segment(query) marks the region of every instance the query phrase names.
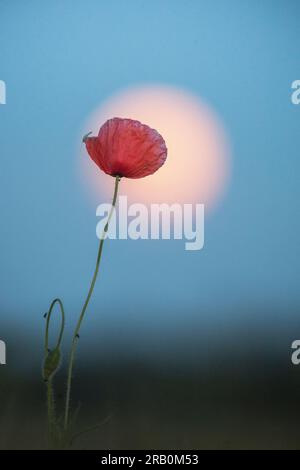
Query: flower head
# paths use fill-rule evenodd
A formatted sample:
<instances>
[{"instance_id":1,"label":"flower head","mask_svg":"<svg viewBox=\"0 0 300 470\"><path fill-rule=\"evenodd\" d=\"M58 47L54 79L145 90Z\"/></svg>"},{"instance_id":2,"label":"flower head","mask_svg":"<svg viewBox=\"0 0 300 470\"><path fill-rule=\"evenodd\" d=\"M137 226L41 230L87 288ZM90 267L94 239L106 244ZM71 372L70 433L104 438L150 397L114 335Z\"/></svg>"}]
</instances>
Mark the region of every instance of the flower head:
<instances>
[{"instance_id":1,"label":"flower head","mask_svg":"<svg viewBox=\"0 0 300 470\"><path fill-rule=\"evenodd\" d=\"M88 152L93 161L106 173L112 176L117 176L131 178L141 178L154 173L163 165L167 157L167 150L165 142L161 135L157 131L142 123L136 120L119 118L115 118L107 120L100 129L97 137L91 137L88 135L83 138L85 144Z\"/></svg>"}]
</instances>

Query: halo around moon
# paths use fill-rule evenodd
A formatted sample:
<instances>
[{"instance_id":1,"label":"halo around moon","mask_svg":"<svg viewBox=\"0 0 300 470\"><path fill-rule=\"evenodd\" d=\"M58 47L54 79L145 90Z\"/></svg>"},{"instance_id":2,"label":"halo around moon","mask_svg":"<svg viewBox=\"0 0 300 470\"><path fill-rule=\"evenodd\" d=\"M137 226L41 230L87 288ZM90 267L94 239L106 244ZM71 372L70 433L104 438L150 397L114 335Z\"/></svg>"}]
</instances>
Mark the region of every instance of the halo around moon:
<instances>
[{"instance_id":1,"label":"halo around moon","mask_svg":"<svg viewBox=\"0 0 300 470\"><path fill-rule=\"evenodd\" d=\"M123 179L121 185L121 194L127 194L129 202L150 203L204 203L206 208L211 209L221 200L228 183L230 171L230 156L228 139L220 119L210 106L205 103L198 97L184 90L170 86L158 85L148 85L129 88L115 94L102 103L93 111L84 124L82 135L91 131L93 135L97 135L100 127L108 118L119 117L136 119L157 130L165 139L168 150L168 157L165 164L154 175L138 180ZM80 157L80 172L84 181L90 188L98 203L110 200L113 184L112 178L101 172L88 156L86 150L83 145Z\"/></svg>"}]
</instances>

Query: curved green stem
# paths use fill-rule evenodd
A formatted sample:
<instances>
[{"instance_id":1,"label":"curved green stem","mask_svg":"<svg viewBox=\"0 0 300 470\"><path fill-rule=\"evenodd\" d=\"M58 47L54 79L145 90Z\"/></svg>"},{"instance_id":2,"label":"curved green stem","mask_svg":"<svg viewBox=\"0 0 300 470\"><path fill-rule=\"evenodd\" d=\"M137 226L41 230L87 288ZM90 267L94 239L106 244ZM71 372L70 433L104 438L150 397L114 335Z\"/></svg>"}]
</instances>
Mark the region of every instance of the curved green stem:
<instances>
[{"instance_id":1,"label":"curved green stem","mask_svg":"<svg viewBox=\"0 0 300 470\"><path fill-rule=\"evenodd\" d=\"M57 343L55 349L60 347L60 345L62 340L65 324L65 314L63 304L61 300L62 299L57 298L52 301L52 302L50 306L49 311L47 315L46 325L45 336L45 354L47 355L49 348L49 328L52 311L56 303L60 306L61 318L62 316L60 332Z\"/></svg>"},{"instance_id":2,"label":"curved green stem","mask_svg":"<svg viewBox=\"0 0 300 470\"><path fill-rule=\"evenodd\" d=\"M79 317L74 333L72 340L69 362L67 380L66 401L65 405L64 426L65 431L67 430L69 421L70 395L71 391L72 374L75 354L78 336L81 325L88 305L93 292L97 277L99 269L103 247L104 242L106 234L108 230L109 224L115 208L117 198L118 190L119 183L121 178L118 176L116 176L115 181L115 185L113 198L111 207L106 224L104 228L103 233L100 240L97 257L96 264L94 272L88 293Z\"/></svg>"},{"instance_id":3,"label":"curved green stem","mask_svg":"<svg viewBox=\"0 0 300 470\"><path fill-rule=\"evenodd\" d=\"M53 383L52 379L55 372L59 365L60 354L59 350L63 335L65 323L65 316L64 309L62 301L58 298L57 298L52 301L47 316L45 334L45 359L43 371L44 379L47 385L47 400L48 422L48 434L49 444L51 445L55 438L56 425L55 410L54 400ZM59 336L55 347L51 352L49 348L49 329L52 312L54 307L56 303L60 306L61 320L61 324ZM53 356L53 352L56 352L55 356Z\"/></svg>"}]
</instances>

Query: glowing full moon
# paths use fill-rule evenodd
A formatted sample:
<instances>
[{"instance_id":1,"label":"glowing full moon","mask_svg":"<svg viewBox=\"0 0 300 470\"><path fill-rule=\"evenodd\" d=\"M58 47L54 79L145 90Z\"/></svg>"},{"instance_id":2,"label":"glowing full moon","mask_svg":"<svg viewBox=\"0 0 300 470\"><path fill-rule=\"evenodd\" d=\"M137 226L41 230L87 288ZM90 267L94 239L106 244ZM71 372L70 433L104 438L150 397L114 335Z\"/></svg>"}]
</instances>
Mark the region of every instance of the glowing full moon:
<instances>
[{"instance_id":1,"label":"glowing full moon","mask_svg":"<svg viewBox=\"0 0 300 470\"><path fill-rule=\"evenodd\" d=\"M211 209L221 198L227 186L230 169L228 140L221 121L213 110L198 97L176 87L156 85L135 87L119 92L100 104L87 120L82 131L82 135L91 131L97 136L100 127L108 119L114 117L124 117L136 119L157 130L165 139L168 150L168 157L165 165L153 175L139 180L122 179L120 193L128 196L130 202L153 203L157 202L176 203L204 203L207 209ZM91 160L83 146L80 157L80 172L87 185L92 188L98 202L110 201L113 185L112 178L102 173Z\"/></svg>"}]
</instances>

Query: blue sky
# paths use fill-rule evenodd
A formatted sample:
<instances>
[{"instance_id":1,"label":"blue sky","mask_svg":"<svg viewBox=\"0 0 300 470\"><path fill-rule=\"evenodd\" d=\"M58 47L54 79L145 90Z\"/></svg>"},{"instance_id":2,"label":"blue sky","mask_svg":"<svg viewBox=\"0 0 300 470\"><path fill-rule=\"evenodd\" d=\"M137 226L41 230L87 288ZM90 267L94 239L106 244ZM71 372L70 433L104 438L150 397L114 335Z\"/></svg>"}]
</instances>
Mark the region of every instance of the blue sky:
<instances>
[{"instance_id":1,"label":"blue sky","mask_svg":"<svg viewBox=\"0 0 300 470\"><path fill-rule=\"evenodd\" d=\"M223 202L206 221L206 241L204 251L185 252L180 241L113 241L105 247L101 274L84 328L92 334L100 329L132 331L146 337L149 330L167 333L171 324L175 330L186 324L195 331L221 324L223 333L228 328L244 328L249 322L261 328L263 311L266 329L275 322L279 329L286 325L299 310L299 234L299 137L300 107L291 104L291 83L299 78L299 57L297 46L300 42L299 16L300 4L295 1L151 1L82 1L22 2L1 0L0 77L7 85L7 105L0 105L1 201L1 259L0 270L1 292L1 324L26 324L27 331L35 331L52 298L59 295L65 300L70 323L74 321L87 290L97 250L95 208L87 198L77 173L78 135L86 118L95 107L113 93L130 86L154 83L179 86L201 97L215 109L223 120L233 148L231 183Z\"/></svg>"}]
</instances>

